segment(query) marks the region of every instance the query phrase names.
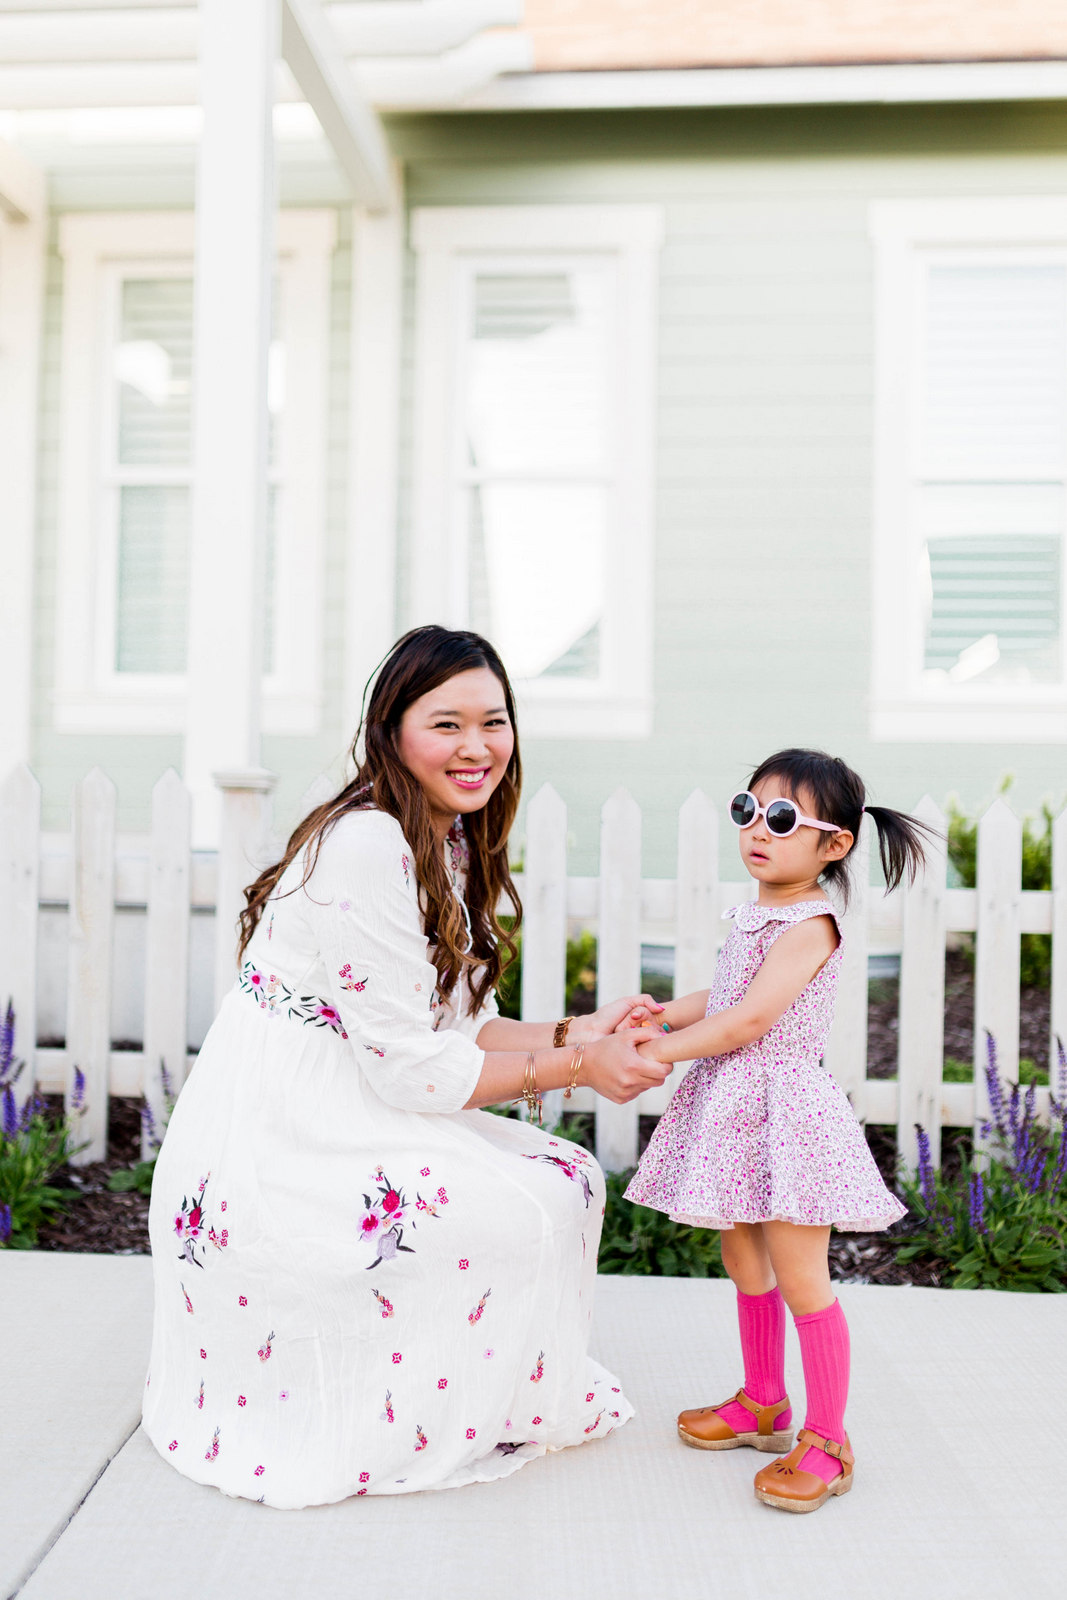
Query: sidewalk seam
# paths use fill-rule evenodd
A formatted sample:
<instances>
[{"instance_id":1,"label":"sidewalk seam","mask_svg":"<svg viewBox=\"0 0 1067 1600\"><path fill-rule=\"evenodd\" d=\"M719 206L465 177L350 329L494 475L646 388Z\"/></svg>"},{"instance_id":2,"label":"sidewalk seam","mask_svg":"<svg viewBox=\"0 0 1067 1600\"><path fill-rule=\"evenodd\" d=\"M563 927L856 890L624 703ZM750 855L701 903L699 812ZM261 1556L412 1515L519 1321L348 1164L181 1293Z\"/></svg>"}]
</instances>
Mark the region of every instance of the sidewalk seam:
<instances>
[{"instance_id":1,"label":"sidewalk seam","mask_svg":"<svg viewBox=\"0 0 1067 1600\"><path fill-rule=\"evenodd\" d=\"M83 1494L62 1522L43 1543L38 1552L31 1558L30 1563L17 1580L15 1587L3 1600L15 1600L46 1559L51 1550L58 1542L70 1526L110 1466L130 1441L141 1425L141 1419L138 1415L129 1431L122 1439L118 1446L104 1461Z\"/></svg>"}]
</instances>

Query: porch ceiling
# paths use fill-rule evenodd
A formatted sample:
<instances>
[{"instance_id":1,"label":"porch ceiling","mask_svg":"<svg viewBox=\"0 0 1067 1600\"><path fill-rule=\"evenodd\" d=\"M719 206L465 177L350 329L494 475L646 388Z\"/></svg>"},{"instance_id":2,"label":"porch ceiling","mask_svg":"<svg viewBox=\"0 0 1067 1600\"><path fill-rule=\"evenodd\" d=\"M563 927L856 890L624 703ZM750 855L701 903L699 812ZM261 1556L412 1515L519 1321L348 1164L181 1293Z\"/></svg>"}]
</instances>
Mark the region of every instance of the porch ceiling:
<instances>
[{"instance_id":1,"label":"porch ceiling","mask_svg":"<svg viewBox=\"0 0 1067 1600\"><path fill-rule=\"evenodd\" d=\"M0 107L12 112L195 106L198 101L199 19L195 0L13 0L0 0ZM532 46L526 35L506 29L522 19L521 0L313 0L323 36L351 79L351 90L379 108L447 104L486 86L500 73L532 68ZM279 63L275 98L284 103L306 99L291 59Z\"/></svg>"}]
</instances>

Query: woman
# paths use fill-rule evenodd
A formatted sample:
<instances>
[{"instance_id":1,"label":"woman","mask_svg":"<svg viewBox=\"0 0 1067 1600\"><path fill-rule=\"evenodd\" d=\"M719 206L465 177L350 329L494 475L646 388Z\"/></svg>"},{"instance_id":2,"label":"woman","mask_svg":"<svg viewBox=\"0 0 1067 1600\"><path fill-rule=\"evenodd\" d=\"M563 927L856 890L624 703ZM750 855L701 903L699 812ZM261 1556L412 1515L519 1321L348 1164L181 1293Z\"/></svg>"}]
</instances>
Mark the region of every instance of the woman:
<instances>
[{"instance_id":1,"label":"woman","mask_svg":"<svg viewBox=\"0 0 1067 1600\"><path fill-rule=\"evenodd\" d=\"M364 722L365 753L352 783L298 826L281 861L247 889L239 949L240 970L177 1104L157 1163L150 1218L157 1309L143 1423L155 1446L187 1477L282 1508L490 1480L547 1451L601 1436L632 1415L616 1381L586 1357L603 1201L602 1175L586 1152L531 1125L474 1109L574 1083L576 1078L620 1104L664 1079L666 1070L636 1054L651 1028L614 1036L612 1029L641 997L629 996L569 1025L520 1023L498 1017L492 991L512 946L496 915L501 895L520 910L507 865L507 837L519 800L520 771L512 691L495 650L479 636L427 626L399 640L377 677Z\"/></svg>"}]
</instances>

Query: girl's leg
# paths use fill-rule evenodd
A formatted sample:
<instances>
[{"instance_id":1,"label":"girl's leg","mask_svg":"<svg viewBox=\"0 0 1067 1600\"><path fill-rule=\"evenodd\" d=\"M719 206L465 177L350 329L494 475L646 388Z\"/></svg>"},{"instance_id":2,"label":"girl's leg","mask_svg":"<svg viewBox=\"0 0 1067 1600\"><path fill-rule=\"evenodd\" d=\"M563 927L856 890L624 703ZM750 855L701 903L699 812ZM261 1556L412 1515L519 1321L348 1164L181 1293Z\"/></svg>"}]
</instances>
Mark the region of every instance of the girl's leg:
<instances>
[{"instance_id":1,"label":"girl's leg","mask_svg":"<svg viewBox=\"0 0 1067 1600\"><path fill-rule=\"evenodd\" d=\"M785 1397L784 1366L785 1308L770 1261L760 1225L740 1224L720 1234L723 1263L737 1291L738 1320L744 1370L744 1389L749 1398L761 1405L771 1405ZM751 1432L755 1424L752 1414L735 1401L717 1409L724 1422L736 1432ZM790 1426L792 1412L785 1410L776 1419L775 1428L782 1431Z\"/></svg>"},{"instance_id":2,"label":"girl's leg","mask_svg":"<svg viewBox=\"0 0 1067 1600\"><path fill-rule=\"evenodd\" d=\"M849 1385L850 1353L848 1326L839 1303L833 1295L827 1260L829 1229L775 1222L763 1224L768 1252L785 1299L794 1317L800 1343L806 1390L805 1427L824 1438L843 1444L845 1440L844 1415ZM809 1448L799 1464L803 1470L815 1473L829 1483L843 1471L839 1460L816 1448Z\"/></svg>"}]
</instances>

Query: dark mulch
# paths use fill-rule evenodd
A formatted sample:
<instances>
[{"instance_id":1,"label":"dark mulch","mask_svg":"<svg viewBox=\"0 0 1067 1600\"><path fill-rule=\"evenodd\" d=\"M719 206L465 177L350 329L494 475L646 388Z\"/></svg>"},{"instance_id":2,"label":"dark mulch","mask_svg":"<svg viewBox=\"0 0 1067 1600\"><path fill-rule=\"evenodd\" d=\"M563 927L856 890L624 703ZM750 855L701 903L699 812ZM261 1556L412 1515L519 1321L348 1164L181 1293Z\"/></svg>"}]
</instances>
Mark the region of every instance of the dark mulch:
<instances>
[{"instance_id":1,"label":"dark mulch","mask_svg":"<svg viewBox=\"0 0 1067 1600\"><path fill-rule=\"evenodd\" d=\"M78 1190L78 1195L53 1223L41 1228L37 1248L47 1251L84 1252L126 1255L148 1253L148 1197L136 1192L112 1193L106 1185L110 1174L140 1159L140 1099L117 1097L110 1100L108 1157L103 1161L64 1169L51 1181L58 1186ZM62 1101L57 1097L46 1097L58 1116L62 1114Z\"/></svg>"},{"instance_id":2,"label":"dark mulch","mask_svg":"<svg viewBox=\"0 0 1067 1600\"><path fill-rule=\"evenodd\" d=\"M973 958L965 949L948 951L946 955L944 1057L969 1062L973 1061L974 985ZM875 980L870 984L868 1018L868 1076L872 1078L893 1078L897 1072L899 982L896 978ZM1050 1014L1050 989L1025 987L1020 990L1020 1057L1031 1059L1040 1071L1048 1070Z\"/></svg>"}]
</instances>

